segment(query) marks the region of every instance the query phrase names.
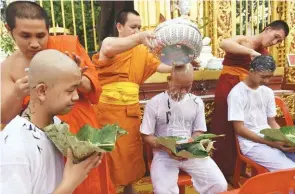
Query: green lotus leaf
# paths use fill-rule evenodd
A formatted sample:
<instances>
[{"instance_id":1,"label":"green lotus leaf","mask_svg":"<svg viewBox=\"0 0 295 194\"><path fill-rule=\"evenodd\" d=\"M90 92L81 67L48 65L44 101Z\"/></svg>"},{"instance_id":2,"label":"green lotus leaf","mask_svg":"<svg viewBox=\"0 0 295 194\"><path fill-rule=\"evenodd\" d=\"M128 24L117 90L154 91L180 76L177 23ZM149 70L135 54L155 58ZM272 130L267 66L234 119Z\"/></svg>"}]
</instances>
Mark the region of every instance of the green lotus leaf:
<instances>
[{"instance_id":1,"label":"green lotus leaf","mask_svg":"<svg viewBox=\"0 0 295 194\"><path fill-rule=\"evenodd\" d=\"M195 142L196 141L199 141L203 139L211 139L219 137L223 137L226 135L221 134L223 135L219 135L208 133L209 134L204 134L197 136L193 138Z\"/></svg>"},{"instance_id":2,"label":"green lotus leaf","mask_svg":"<svg viewBox=\"0 0 295 194\"><path fill-rule=\"evenodd\" d=\"M286 127L282 127L279 129L264 129L259 132L264 135L264 138L273 141L280 141L288 143L291 146L295 146L295 127L293 126L284 126Z\"/></svg>"},{"instance_id":3,"label":"green lotus leaf","mask_svg":"<svg viewBox=\"0 0 295 194\"><path fill-rule=\"evenodd\" d=\"M112 151L115 147L116 139L122 135L124 135L128 133L117 125L118 124L106 125L101 129L94 128L89 125L84 125L79 131L76 135L72 134L69 130L69 125L65 123L59 124L53 124L48 126L43 129L47 135L55 145L63 154L65 157L67 154L67 149L71 148L74 158L74 162L79 162L83 160L91 155L95 152L101 153L104 152L108 152Z\"/></svg>"},{"instance_id":4,"label":"green lotus leaf","mask_svg":"<svg viewBox=\"0 0 295 194\"><path fill-rule=\"evenodd\" d=\"M214 138L218 137L222 137L225 135L205 134L200 135L200 136L193 138L193 142L187 143L178 144L177 141L184 140L185 140L185 138L179 137L157 137L157 143L158 143L165 147L169 149L177 156L184 158L203 158L209 156L213 149L214 149L213 145L214 141L211 140Z\"/></svg>"}]
</instances>

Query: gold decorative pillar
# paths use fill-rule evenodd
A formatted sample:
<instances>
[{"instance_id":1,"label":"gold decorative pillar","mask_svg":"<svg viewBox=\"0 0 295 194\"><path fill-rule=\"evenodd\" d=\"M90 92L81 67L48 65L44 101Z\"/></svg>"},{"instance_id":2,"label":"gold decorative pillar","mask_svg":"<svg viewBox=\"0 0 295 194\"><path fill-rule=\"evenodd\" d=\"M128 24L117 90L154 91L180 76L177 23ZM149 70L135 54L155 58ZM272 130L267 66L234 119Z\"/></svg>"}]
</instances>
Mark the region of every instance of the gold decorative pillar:
<instances>
[{"instance_id":1,"label":"gold decorative pillar","mask_svg":"<svg viewBox=\"0 0 295 194\"><path fill-rule=\"evenodd\" d=\"M224 56L224 52L219 46L222 40L231 37L236 34L236 28L235 24L236 14L235 10L236 10L235 4L236 6L235 0L226 0L222 1L216 0L212 0L214 1L205 1L204 4L204 18L208 17L209 19L209 24L206 26L205 31L205 35L210 37L212 41L212 51L214 56L218 57L222 57Z\"/></svg>"},{"instance_id":2,"label":"gold decorative pillar","mask_svg":"<svg viewBox=\"0 0 295 194\"><path fill-rule=\"evenodd\" d=\"M162 1L154 0L134 0L134 9L140 13L142 24L142 30L152 30L159 24L160 14L162 14L165 18L166 19L171 19L171 8L170 0L160 0Z\"/></svg>"},{"instance_id":3,"label":"gold decorative pillar","mask_svg":"<svg viewBox=\"0 0 295 194\"><path fill-rule=\"evenodd\" d=\"M295 54L295 41L294 43L295 37L295 1L284 1L286 2L282 2L281 8L281 12L282 18L279 18L284 20L288 23L290 31L288 36L284 42L284 47L282 50L285 52L279 52L278 56L279 62L281 62L280 66L281 65L285 67L285 73L282 85L282 89L288 89L295 90L295 67L288 67L287 62L287 56L290 52L290 54Z\"/></svg>"},{"instance_id":4,"label":"gold decorative pillar","mask_svg":"<svg viewBox=\"0 0 295 194\"><path fill-rule=\"evenodd\" d=\"M295 1L287 1L285 2L286 6L286 22L288 23L290 30L289 34L285 42L286 42L286 54L295 54L295 19Z\"/></svg>"},{"instance_id":5,"label":"gold decorative pillar","mask_svg":"<svg viewBox=\"0 0 295 194\"><path fill-rule=\"evenodd\" d=\"M291 21L288 21L288 19L292 14L294 15L290 9L291 8L287 8L292 4L294 4L294 2L288 1L271 1L271 21L279 20L283 20L287 22L290 26ZM288 51L287 51L290 44L289 42L292 40L289 36L287 39L280 44L273 46L270 50L271 55L273 56L276 61L278 66L284 67L286 63L286 53L288 53Z\"/></svg>"}]
</instances>

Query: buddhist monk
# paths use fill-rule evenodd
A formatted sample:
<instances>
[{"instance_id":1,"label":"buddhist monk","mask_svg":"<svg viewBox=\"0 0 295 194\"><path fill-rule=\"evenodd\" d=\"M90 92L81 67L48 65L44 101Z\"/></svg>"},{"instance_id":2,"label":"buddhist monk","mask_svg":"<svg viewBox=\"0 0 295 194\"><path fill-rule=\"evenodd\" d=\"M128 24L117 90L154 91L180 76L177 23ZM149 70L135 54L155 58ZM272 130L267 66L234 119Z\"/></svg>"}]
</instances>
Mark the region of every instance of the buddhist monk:
<instances>
[{"instance_id":1,"label":"buddhist monk","mask_svg":"<svg viewBox=\"0 0 295 194\"><path fill-rule=\"evenodd\" d=\"M289 32L289 27L284 21L279 20L269 23L260 34L251 36L235 36L235 37L223 40L220 46L226 52L223 63L223 68L216 87L214 105L214 110L210 132L217 134L226 134L225 139L220 139L216 143L216 149L213 155L213 158L227 178L233 174L236 156L236 150L234 130L231 122L228 122L228 112L227 97L232 88L246 77L248 73L251 60L257 56L268 54L267 48L282 42L287 36Z\"/></svg>"},{"instance_id":2,"label":"buddhist monk","mask_svg":"<svg viewBox=\"0 0 295 194\"><path fill-rule=\"evenodd\" d=\"M27 73L24 69L28 68L32 57L41 51L49 48L58 50L62 52L67 52L79 63L81 68L88 67L83 73L81 84L78 89L80 98L69 113L59 118L69 124L71 132L76 133L85 124L89 124L94 127L98 127L97 119L91 104L97 103L101 89L97 76L95 68L86 52L75 36L59 36L53 37L49 36L49 19L44 9L34 2L24 1L16 1L8 5L5 13L7 28L19 49L6 59L1 66L1 123L7 123L23 110L24 106L28 103L29 90ZM115 193L115 190L111 182L105 156L100 166L92 171L87 178L75 191L75 193L99 193L104 194ZM69 90L68 93L73 92Z\"/></svg>"},{"instance_id":3,"label":"buddhist monk","mask_svg":"<svg viewBox=\"0 0 295 194\"><path fill-rule=\"evenodd\" d=\"M96 153L78 164L74 164L71 150L68 151L68 159L65 167L62 155L47 136L44 132L43 128L53 123L60 123L60 120L54 116L60 114L65 114L70 111L79 98L77 90L81 81L81 72L76 63L70 58L64 54L56 50L44 50L35 55L30 63L29 78L28 82L31 100L27 108L21 116L16 116L4 129L1 133L0 145L1 149L0 170L1 180L0 193L5 194L27 193L34 194L50 193L57 194L71 194L78 185L84 180L91 169L99 163L101 157ZM69 94L68 90L72 90Z\"/></svg>"},{"instance_id":4,"label":"buddhist monk","mask_svg":"<svg viewBox=\"0 0 295 194\"><path fill-rule=\"evenodd\" d=\"M156 71L161 72L171 72L172 67L163 64L149 52L148 47L152 47L151 40L156 37L148 31L140 32L141 26L141 21L138 11L125 9L118 13L116 26L119 33L119 37L108 37L103 40L100 53L93 56L93 61L98 71L98 78L102 86L102 93L97 107L98 120L101 126L110 123L118 123L121 127L130 133L124 137L120 138L117 142L115 150L107 156L112 178L114 184L124 186L124 194L136 193L132 186L133 182L143 177L145 173L145 168L143 156L142 143L139 129L141 120L140 119L141 114L139 104L139 85L141 84Z\"/></svg>"}]
</instances>

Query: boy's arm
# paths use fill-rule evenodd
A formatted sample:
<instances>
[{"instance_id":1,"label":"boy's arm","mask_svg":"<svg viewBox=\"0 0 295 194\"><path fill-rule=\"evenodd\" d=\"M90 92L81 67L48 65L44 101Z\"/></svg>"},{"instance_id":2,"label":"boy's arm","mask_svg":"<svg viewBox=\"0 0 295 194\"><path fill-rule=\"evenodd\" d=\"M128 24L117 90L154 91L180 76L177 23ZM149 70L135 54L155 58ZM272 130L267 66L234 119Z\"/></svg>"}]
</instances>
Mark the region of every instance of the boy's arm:
<instances>
[{"instance_id":1,"label":"boy's arm","mask_svg":"<svg viewBox=\"0 0 295 194\"><path fill-rule=\"evenodd\" d=\"M81 162L76 164L74 164L73 159L73 155L71 149L68 149L67 154L67 159L64 170L63 174L63 178L62 181L58 187L54 190L53 194L72 194L77 187L85 180L92 169L97 167L101 162L101 160L103 156L104 155L100 153L100 155L96 152Z\"/></svg>"},{"instance_id":2,"label":"boy's arm","mask_svg":"<svg viewBox=\"0 0 295 194\"><path fill-rule=\"evenodd\" d=\"M140 131L142 135L143 139L144 142L148 144L152 147L155 148L159 148L159 146L156 141L155 131L156 123L156 104L152 98L145 106L144 111L143 119L140 127Z\"/></svg>"},{"instance_id":3,"label":"boy's arm","mask_svg":"<svg viewBox=\"0 0 295 194\"><path fill-rule=\"evenodd\" d=\"M144 143L146 143L153 148L161 149L164 147L157 143L157 137L154 135L156 131L155 131L157 119L156 114L157 104L155 100L153 99L152 99L146 104L145 108L142 123L140 129Z\"/></svg>"},{"instance_id":4,"label":"boy's arm","mask_svg":"<svg viewBox=\"0 0 295 194\"><path fill-rule=\"evenodd\" d=\"M276 121L275 117L268 117L267 120L269 126L273 129L280 129L280 126Z\"/></svg>"},{"instance_id":5,"label":"boy's arm","mask_svg":"<svg viewBox=\"0 0 295 194\"><path fill-rule=\"evenodd\" d=\"M244 122L242 121L233 121L233 126L237 135L238 135L254 142L258 143L265 144L271 147L278 148L280 149L278 145L274 142L273 141L269 141L258 135L244 126Z\"/></svg>"}]
</instances>

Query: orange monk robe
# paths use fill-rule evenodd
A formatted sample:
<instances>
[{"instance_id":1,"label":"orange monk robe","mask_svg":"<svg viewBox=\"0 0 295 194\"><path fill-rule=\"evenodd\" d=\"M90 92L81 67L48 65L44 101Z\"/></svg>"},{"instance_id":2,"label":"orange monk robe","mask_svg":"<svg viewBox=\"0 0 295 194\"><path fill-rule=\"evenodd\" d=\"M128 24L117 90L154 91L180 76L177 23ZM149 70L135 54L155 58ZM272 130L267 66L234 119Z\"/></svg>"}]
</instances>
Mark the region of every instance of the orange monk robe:
<instances>
[{"instance_id":1,"label":"orange monk robe","mask_svg":"<svg viewBox=\"0 0 295 194\"><path fill-rule=\"evenodd\" d=\"M85 50L80 44L78 38L75 36L62 35L60 36L50 36L48 43L48 49L55 49L63 52L67 51L71 54L73 52L80 57L81 61L81 67L88 66L88 69L83 73L91 80L94 90L86 94L79 93L79 99L76 103L73 108L69 113L65 115L59 116L59 118L69 124L71 133L77 133L82 126L86 124L89 124L94 127L98 128L98 124L95 112L92 105L97 103L101 92L101 87L97 78L97 73L94 66ZM93 169L89 174L87 178L74 192L74 194L115 194L116 191L111 181L108 167L106 157L104 157L101 163L98 168Z\"/></svg>"},{"instance_id":2,"label":"orange monk robe","mask_svg":"<svg viewBox=\"0 0 295 194\"><path fill-rule=\"evenodd\" d=\"M128 105L114 105L112 104L99 102L96 108L98 119L100 126L116 123L130 134L120 137L117 141L115 149L107 157L112 180L115 185L127 185L143 177L145 172L145 166L143 156L143 149L140 131L139 130L141 121L140 118L141 114L140 110L139 103ZM116 56L109 60L99 61L99 54L94 55L92 59L98 71L98 78L102 86L108 84L116 82L132 82L140 85L155 72L160 63L160 61L153 56L143 45L139 45L128 51Z\"/></svg>"}]
</instances>

